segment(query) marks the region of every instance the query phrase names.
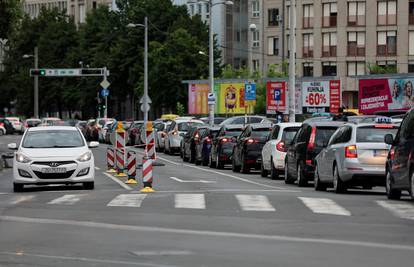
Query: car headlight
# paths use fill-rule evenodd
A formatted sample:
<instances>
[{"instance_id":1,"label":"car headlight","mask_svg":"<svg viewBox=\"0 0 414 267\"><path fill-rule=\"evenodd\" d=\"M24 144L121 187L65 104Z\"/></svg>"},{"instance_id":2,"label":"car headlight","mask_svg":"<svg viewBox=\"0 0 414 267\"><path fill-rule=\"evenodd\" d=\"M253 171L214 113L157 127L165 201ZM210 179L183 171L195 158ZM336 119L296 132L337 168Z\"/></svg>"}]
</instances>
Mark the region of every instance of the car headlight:
<instances>
[{"instance_id":1,"label":"car headlight","mask_svg":"<svg viewBox=\"0 0 414 267\"><path fill-rule=\"evenodd\" d=\"M88 152L85 153L80 156L77 160L83 162L89 161L91 159L92 153L88 151Z\"/></svg>"},{"instance_id":2,"label":"car headlight","mask_svg":"<svg viewBox=\"0 0 414 267\"><path fill-rule=\"evenodd\" d=\"M27 163L31 161L31 159L23 154L21 153L16 153L16 161L22 163Z\"/></svg>"}]
</instances>

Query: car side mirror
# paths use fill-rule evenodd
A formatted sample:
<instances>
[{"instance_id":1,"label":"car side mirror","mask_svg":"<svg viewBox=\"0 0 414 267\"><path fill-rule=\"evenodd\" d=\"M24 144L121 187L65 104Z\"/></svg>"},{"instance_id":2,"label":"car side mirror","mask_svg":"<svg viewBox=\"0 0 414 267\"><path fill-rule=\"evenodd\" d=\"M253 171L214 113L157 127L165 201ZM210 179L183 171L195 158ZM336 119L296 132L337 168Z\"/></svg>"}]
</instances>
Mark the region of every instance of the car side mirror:
<instances>
[{"instance_id":1,"label":"car side mirror","mask_svg":"<svg viewBox=\"0 0 414 267\"><path fill-rule=\"evenodd\" d=\"M391 145L395 142L394 141L392 134L386 134L384 137L384 142L389 145Z\"/></svg>"},{"instance_id":2,"label":"car side mirror","mask_svg":"<svg viewBox=\"0 0 414 267\"><path fill-rule=\"evenodd\" d=\"M17 144L15 143L9 143L8 145L8 149L13 150L17 150Z\"/></svg>"},{"instance_id":3,"label":"car side mirror","mask_svg":"<svg viewBox=\"0 0 414 267\"><path fill-rule=\"evenodd\" d=\"M88 145L89 148L95 148L99 146L99 142L93 141L91 141Z\"/></svg>"}]
</instances>

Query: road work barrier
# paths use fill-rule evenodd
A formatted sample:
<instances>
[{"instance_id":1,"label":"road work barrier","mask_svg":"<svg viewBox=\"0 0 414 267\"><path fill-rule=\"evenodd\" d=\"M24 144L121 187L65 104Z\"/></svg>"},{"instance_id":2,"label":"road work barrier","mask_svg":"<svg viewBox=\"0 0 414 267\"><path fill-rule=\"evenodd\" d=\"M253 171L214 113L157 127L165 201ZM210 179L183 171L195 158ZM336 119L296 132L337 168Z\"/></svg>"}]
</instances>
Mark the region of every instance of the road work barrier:
<instances>
[{"instance_id":1,"label":"road work barrier","mask_svg":"<svg viewBox=\"0 0 414 267\"><path fill-rule=\"evenodd\" d=\"M153 179L153 175L152 170L153 168L152 163L152 159L148 158L148 157L146 154L143 158L142 167L142 176L143 184L144 188L140 191L143 192L147 193L150 192L154 192L154 191L152 187Z\"/></svg>"},{"instance_id":2,"label":"road work barrier","mask_svg":"<svg viewBox=\"0 0 414 267\"><path fill-rule=\"evenodd\" d=\"M115 152L114 148L110 147L108 147L107 150L107 172L110 173L116 173L115 167Z\"/></svg>"},{"instance_id":3,"label":"road work barrier","mask_svg":"<svg viewBox=\"0 0 414 267\"><path fill-rule=\"evenodd\" d=\"M116 154L116 160L117 172L116 176L120 177L124 177L128 176L124 173L126 158L126 144L125 135L126 133L121 122L118 122L116 132L116 136L115 140L116 146L115 144Z\"/></svg>"},{"instance_id":4,"label":"road work barrier","mask_svg":"<svg viewBox=\"0 0 414 267\"><path fill-rule=\"evenodd\" d=\"M145 149L148 156L151 160L155 161L156 159L155 139L155 134L153 128L153 123L151 122L147 122L146 129L146 145Z\"/></svg>"},{"instance_id":5,"label":"road work barrier","mask_svg":"<svg viewBox=\"0 0 414 267\"><path fill-rule=\"evenodd\" d=\"M127 169L128 179L126 183L129 184L137 184L136 177L136 153L133 151L128 151L127 154Z\"/></svg>"}]
</instances>

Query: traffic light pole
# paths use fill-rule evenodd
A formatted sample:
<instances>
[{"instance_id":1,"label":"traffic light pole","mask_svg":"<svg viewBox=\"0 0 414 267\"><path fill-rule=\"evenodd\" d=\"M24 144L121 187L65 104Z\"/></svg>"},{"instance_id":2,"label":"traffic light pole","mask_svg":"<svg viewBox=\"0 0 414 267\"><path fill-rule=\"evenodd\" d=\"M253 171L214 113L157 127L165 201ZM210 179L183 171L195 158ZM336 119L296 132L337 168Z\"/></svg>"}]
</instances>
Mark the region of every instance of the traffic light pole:
<instances>
[{"instance_id":1,"label":"traffic light pole","mask_svg":"<svg viewBox=\"0 0 414 267\"><path fill-rule=\"evenodd\" d=\"M38 75L34 76L34 118L39 118L39 108L38 97L39 93L38 82ZM34 49L34 65L35 69L38 69L38 49L37 45Z\"/></svg>"}]
</instances>

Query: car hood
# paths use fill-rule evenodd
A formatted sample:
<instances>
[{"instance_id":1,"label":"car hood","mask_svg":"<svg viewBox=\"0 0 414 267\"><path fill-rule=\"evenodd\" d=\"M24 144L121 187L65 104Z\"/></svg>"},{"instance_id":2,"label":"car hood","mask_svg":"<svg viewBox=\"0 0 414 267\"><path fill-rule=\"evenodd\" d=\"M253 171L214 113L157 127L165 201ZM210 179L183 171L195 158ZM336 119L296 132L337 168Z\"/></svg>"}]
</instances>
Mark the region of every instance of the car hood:
<instances>
[{"instance_id":1,"label":"car hood","mask_svg":"<svg viewBox=\"0 0 414 267\"><path fill-rule=\"evenodd\" d=\"M41 148L43 149L35 148L20 148L19 151L20 152L29 157L33 159L46 158L52 160L58 158L75 158L75 159L81 155L90 150L86 147L78 147L76 148Z\"/></svg>"}]
</instances>

